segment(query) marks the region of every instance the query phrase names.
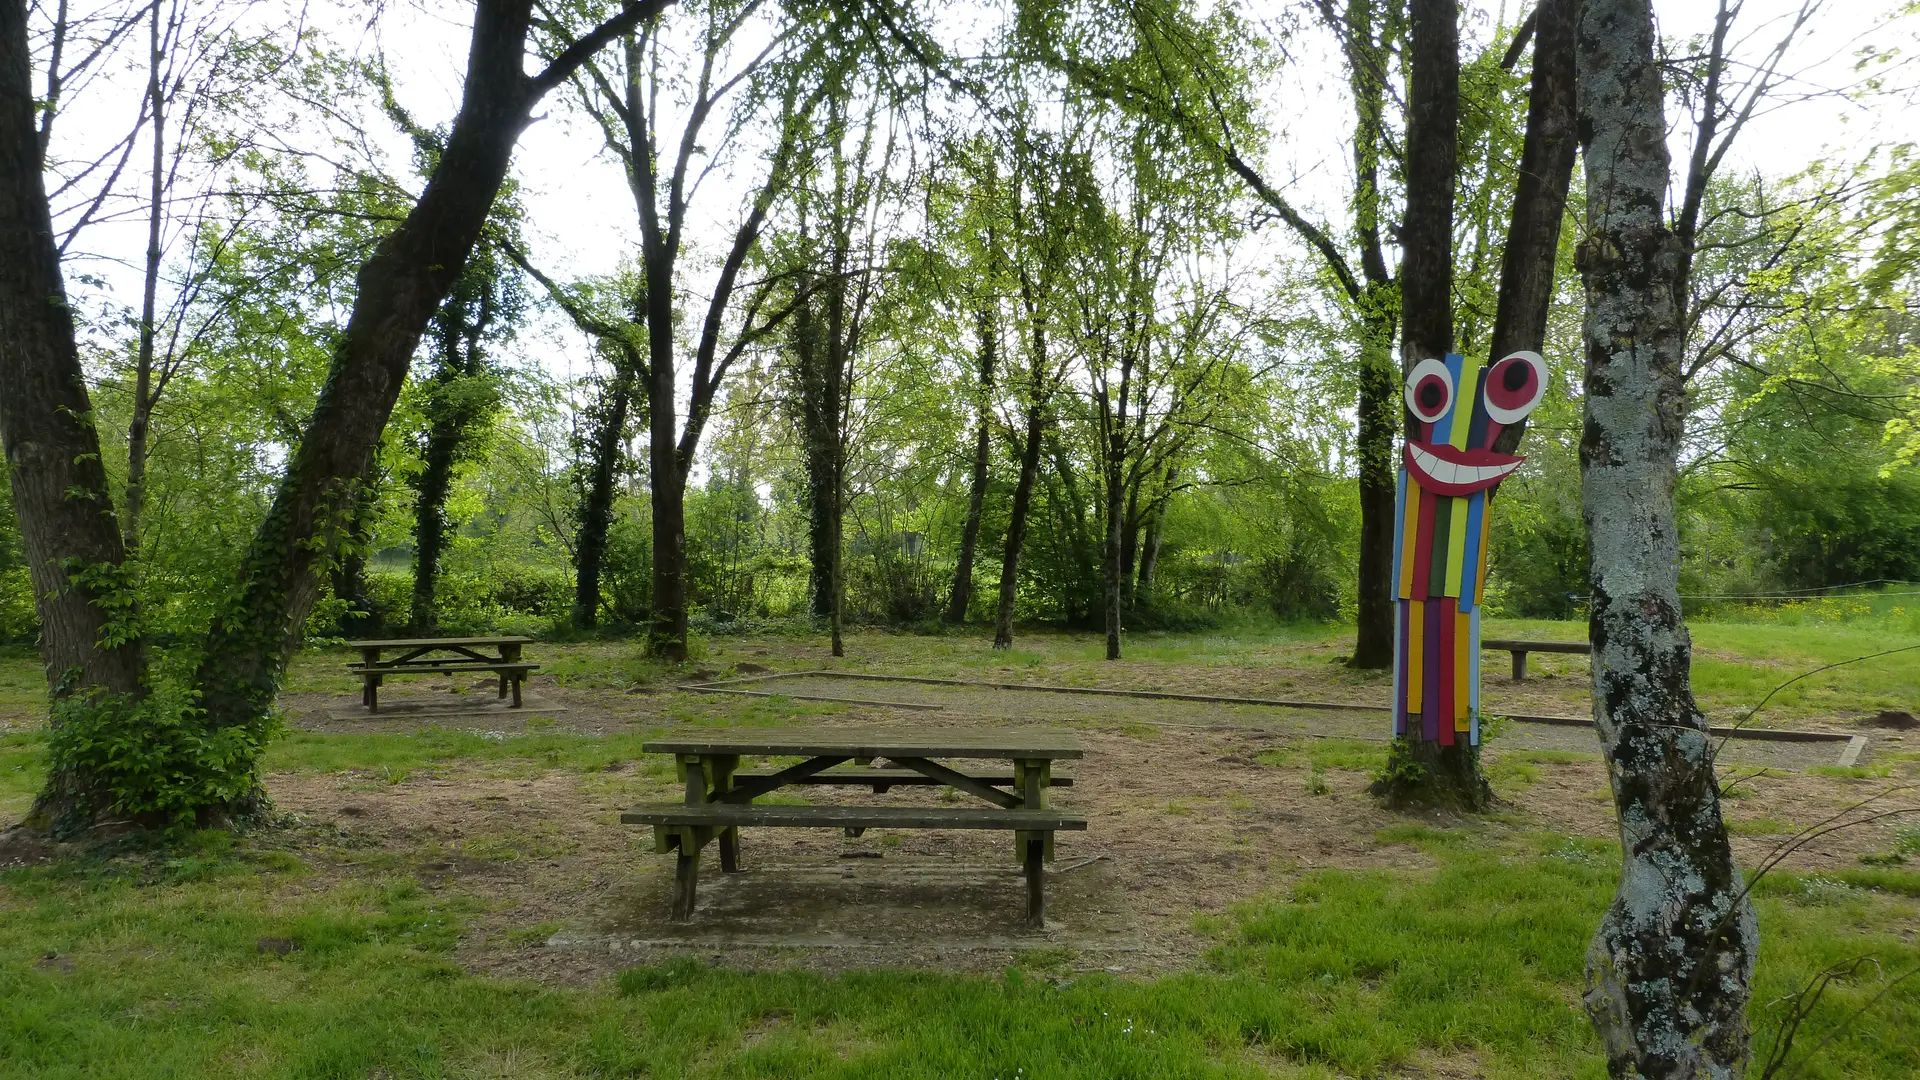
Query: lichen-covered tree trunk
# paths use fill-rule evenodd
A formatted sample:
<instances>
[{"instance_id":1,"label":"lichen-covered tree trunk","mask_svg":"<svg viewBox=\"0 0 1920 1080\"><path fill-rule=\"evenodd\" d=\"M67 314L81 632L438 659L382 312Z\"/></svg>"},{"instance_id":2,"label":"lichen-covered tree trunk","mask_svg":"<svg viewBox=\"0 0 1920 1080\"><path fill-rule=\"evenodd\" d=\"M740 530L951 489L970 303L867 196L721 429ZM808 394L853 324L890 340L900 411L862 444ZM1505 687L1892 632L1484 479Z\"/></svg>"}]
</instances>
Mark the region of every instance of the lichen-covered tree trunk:
<instances>
[{"instance_id":1,"label":"lichen-covered tree trunk","mask_svg":"<svg viewBox=\"0 0 1920 1080\"><path fill-rule=\"evenodd\" d=\"M1740 1077L1747 1067L1749 1041L1746 1015L1758 933L1720 814L1708 726L1690 691L1690 644L1677 591L1676 464L1683 423L1683 311L1676 290L1686 252L1667 226L1664 197L1670 179L1661 81L1650 0L1583 0L1576 32L1578 121L1587 177L1587 224L1577 259L1587 290L1585 420L1580 453L1584 516L1590 542L1594 713L1610 776L1623 849L1622 879L1588 953L1586 1005L1605 1046L1611 1076L1657 1079Z\"/></svg>"},{"instance_id":2,"label":"lichen-covered tree trunk","mask_svg":"<svg viewBox=\"0 0 1920 1080\"><path fill-rule=\"evenodd\" d=\"M43 181L25 3L0 3L0 429L25 556L41 628L41 649L50 691L57 697L98 692L139 692L145 665L138 640L125 635L129 583L123 580L124 546L115 516L89 396L79 358Z\"/></svg>"}]
</instances>

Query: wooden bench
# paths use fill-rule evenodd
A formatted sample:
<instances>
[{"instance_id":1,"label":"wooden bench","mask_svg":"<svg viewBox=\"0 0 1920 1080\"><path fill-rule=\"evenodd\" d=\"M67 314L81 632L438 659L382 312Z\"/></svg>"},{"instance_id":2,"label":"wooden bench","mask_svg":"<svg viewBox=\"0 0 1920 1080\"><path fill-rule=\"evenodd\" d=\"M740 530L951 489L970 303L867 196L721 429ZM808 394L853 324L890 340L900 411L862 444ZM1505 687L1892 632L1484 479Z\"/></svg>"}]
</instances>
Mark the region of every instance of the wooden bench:
<instances>
[{"instance_id":1,"label":"wooden bench","mask_svg":"<svg viewBox=\"0 0 1920 1080\"><path fill-rule=\"evenodd\" d=\"M1524 681L1526 677L1526 661L1529 652L1539 652L1590 655L1591 647L1590 642L1532 641L1506 639L1482 640L1481 647L1483 651L1507 651L1511 653L1513 681Z\"/></svg>"},{"instance_id":2,"label":"wooden bench","mask_svg":"<svg viewBox=\"0 0 1920 1080\"><path fill-rule=\"evenodd\" d=\"M684 803L644 804L622 814L622 823L653 826L656 852L677 854L672 918L686 920L694 913L700 850L718 840L723 873L739 870L739 828L839 828L854 836L871 827L1012 831L1027 885L1027 922L1032 927L1044 927L1044 863L1052 859L1054 833L1087 829L1086 816L1047 807L1047 791L1072 784L1070 778L1052 776L1053 761L1082 755L1071 733L988 729L775 731L746 729L743 733L647 742L643 751L672 753L686 792ZM752 805L755 798L790 785L866 786L882 792L894 786L944 785L987 802L991 806L947 807L815 805L795 806ZM1014 762L1011 771L966 772L938 762L934 758L999 758ZM739 770L740 757L751 754L803 757L799 763L777 770ZM838 768L851 761L866 762L885 758L893 768Z\"/></svg>"},{"instance_id":3,"label":"wooden bench","mask_svg":"<svg viewBox=\"0 0 1920 1080\"><path fill-rule=\"evenodd\" d=\"M397 675L451 675L473 672L490 672L498 675L498 697L505 699L511 692L511 708L522 708L522 685L539 664L520 661L521 647L532 639L518 637L388 639L348 642L362 654L362 662L347 664L347 668L363 680L363 704L371 714L378 712L378 690L386 677ZM397 649L401 655L384 660L381 653ZM432 653L449 653L453 655L436 657Z\"/></svg>"}]
</instances>

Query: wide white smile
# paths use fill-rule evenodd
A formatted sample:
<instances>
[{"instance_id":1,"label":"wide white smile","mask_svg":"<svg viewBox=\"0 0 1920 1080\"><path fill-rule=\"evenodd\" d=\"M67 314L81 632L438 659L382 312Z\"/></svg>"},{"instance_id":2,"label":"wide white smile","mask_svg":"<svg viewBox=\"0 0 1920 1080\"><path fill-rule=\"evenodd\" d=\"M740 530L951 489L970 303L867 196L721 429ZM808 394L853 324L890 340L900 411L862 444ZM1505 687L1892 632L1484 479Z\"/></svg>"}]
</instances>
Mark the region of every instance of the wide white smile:
<instances>
[{"instance_id":1,"label":"wide white smile","mask_svg":"<svg viewBox=\"0 0 1920 1080\"><path fill-rule=\"evenodd\" d=\"M1450 446L1446 447L1447 457L1442 457L1416 443L1408 442L1405 449L1407 466L1424 487L1438 494L1463 495L1490 488L1512 473L1524 459L1483 450L1461 451Z\"/></svg>"}]
</instances>

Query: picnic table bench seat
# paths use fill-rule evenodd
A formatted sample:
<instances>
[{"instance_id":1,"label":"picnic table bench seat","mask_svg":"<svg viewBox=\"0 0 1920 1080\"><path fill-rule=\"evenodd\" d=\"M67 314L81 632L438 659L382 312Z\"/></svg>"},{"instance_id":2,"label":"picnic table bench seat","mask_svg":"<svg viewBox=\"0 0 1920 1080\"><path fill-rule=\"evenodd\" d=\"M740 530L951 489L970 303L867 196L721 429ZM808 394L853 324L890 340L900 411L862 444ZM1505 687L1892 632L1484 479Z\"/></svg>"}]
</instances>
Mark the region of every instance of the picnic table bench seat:
<instances>
[{"instance_id":1,"label":"picnic table bench seat","mask_svg":"<svg viewBox=\"0 0 1920 1080\"><path fill-rule=\"evenodd\" d=\"M1514 639L1491 639L1481 641L1482 651L1507 651L1511 653L1513 681L1524 681L1526 677L1528 652L1538 652L1588 655L1592 652L1590 642L1546 641L1533 641Z\"/></svg>"}]
</instances>

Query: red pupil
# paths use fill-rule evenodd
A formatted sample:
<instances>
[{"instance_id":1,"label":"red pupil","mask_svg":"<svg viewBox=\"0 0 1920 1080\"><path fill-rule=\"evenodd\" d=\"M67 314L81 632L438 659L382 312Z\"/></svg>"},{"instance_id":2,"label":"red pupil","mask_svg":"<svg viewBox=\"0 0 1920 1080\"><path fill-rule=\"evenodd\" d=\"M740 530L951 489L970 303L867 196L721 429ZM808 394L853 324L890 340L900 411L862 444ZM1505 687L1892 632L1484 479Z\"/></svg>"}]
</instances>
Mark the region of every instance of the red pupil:
<instances>
[{"instance_id":1,"label":"red pupil","mask_svg":"<svg viewBox=\"0 0 1920 1080\"><path fill-rule=\"evenodd\" d=\"M1439 409L1445 402L1445 390L1437 380L1427 380L1418 388L1417 397L1422 406L1429 410Z\"/></svg>"}]
</instances>

